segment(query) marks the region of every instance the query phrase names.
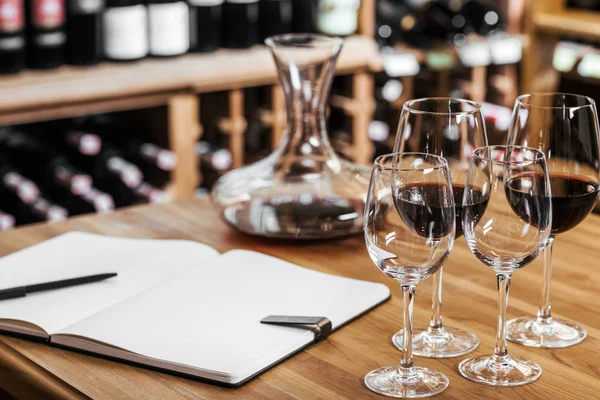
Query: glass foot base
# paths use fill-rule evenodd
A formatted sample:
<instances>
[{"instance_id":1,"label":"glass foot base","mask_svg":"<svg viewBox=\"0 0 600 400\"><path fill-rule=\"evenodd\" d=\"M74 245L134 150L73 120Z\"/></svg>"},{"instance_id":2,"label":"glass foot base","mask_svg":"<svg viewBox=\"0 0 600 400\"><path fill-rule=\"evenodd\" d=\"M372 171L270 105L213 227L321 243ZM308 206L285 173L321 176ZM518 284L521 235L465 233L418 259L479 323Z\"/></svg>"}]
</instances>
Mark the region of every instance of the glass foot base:
<instances>
[{"instance_id":1,"label":"glass foot base","mask_svg":"<svg viewBox=\"0 0 600 400\"><path fill-rule=\"evenodd\" d=\"M475 350L479 344L479 340L474 334L450 327L444 329L440 334L430 335L427 329L417 328L413 329L412 350L413 355L434 358L447 358L461 356L469 353ZM392 336L392 341L395 347L402 351L403 349L402 343L403 335L401 331Z\"/></svg>"},{"instance_id":2,"label":"glass foot base","mask_svg":"<svg viewBox=\"0 0 600 400\"><path fill-rule=\"evenodd\" d=\"M465 359L459 365L459 371L463 377L475 382L495 386L517 386L527 384L536 381L542 375L542 369L538 364L532 361L518 357L508 356L495 358L497 357L491 355L482 356Z\"/></svg>"},{"instance_id":3,"label":"glass foot base","mask_svg":"<svg viewBox=\"0 0 600 400\"><path fill-rule=\"evenodd\" d=\"M400 398L419 398L431 396L438 394L445 390L449 384L448 378L443 374L425 367L415 367L409 370L396 366L391 366L374 370L370 372L365 376L364 381L365 385L372 391L386 396Z\"/></svg>"},{"instance_id":4,"label":"glass foot base","mask_svg":"<svg viewBox=\"0 0 600 400\"><path fill-rule=\"evenodd\" d=\"M521 317L508 321L507 326L507 339L513 342L532 347L557 348L562 348L575 345L583 341L587 337L587 332L582 327L578 326L571 322L563 320L553 320L549 323L544 324L537 322L536 318L526 317Z\"/></svg>"}]
</instances>

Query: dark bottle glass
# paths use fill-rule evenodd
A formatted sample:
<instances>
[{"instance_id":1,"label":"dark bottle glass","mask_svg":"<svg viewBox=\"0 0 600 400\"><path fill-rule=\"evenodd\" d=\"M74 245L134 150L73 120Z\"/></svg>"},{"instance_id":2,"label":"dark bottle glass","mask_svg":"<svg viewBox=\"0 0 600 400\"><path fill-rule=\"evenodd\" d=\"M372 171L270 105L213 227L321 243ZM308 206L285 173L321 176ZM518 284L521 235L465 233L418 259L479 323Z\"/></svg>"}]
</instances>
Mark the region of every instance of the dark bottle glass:
<instances>
[{"instance_id":1,"label":"dark bottle glass","mask_svg":"<svg viewBox=\"0 0 600 400\"><path fill-rule=\"evenodd\" d=\"M25 66L25 38L24 7L23 0L0 0L0 74L8 74L20 72Z\"/></svg>"},{"instance_id":2,"label":"dark bottle glass","mask_svg":"<svg viewBox=\"0 0 600 400\"><path fill-rule=\"evenodd\" d=\"M224 4L224 46L230 48L248 48L258 43L259 5L259 0L227 0Z\"/></svg>"},{"instance_id":3,"label":"dark bottle glass","mask_svg":"<svg viewBox=\"0 0 600 400\"><path fill-rule=\"evenodd\" d=\"M103 57L102 40L102 14L105 7L105 0L67 0L67 44L65 56L67 64L78 65L92 65L101 61Z\"/></svg>"},{"instance_id":4,"label":"dark bottle glass","mask_svg":"<svg viewBox=\"0 0 600 400\"><path fill-rule=\"evenodd\" d=\"M417 13L418 17L427 21L428 25L428 34L435 39L452 41L454 35L464 32L466 22L464 17L452 10L449 6L438 0L407 0L406 3Z\"/></svg>"},{"instance_id":5,"label":"dark bottle glass","mask_svg":"<svg viewBox=\"0 0 600 400\"><path fill-rule=\"evenodd\" d=\"M473 0L466 0L458 13L461 16L465 18L465 30L468 32L473 31L481 35L486 35L500 28L501 24L499 12L495 9L486 4Z\"/></svg>"},{"instance_id":6,"label":"dark bottle glass","mask_svg":"<svg viewBox=\"0 0 600 400\"><path fill-rule=\"evenodd\" d=\"M381 46L392 46L400 41L413 46L426 49L432 47L433 41L431 35L432 29L427 19L420 18L417 12L411 7L406 4L397 2L390 0L378 0L376 4L376 26L377 24L376 39Z\"/></svg>"},{"instance_id":7,"label":"dark bottle glass","mask_svg":"<svg viewBox=\"0 0 600 400\"><path fill-rule=\"evenodd\" d=\"M170 57L177 56L187 53L190 46L190 20L188 4L182 0L147 0L149 27L149 54L156 57Z\"/></svg>"},{"instance_id":8,"label":"dark bottle glass","mask_svg":"<svg viewBox=\"0 0 600 400\"><path fill-rule=\"evenodd\" d=\"M317 33L317 20L319 12L319 0L292 0L292 29L294 33Z\"/></svg>"},{"instance_id":9,"label":"dark bottle glass","mask_svg":"<svg viewBox=\"0 0 600 400\"><path fill-rule=\"evenodd\" d=\"M172 171L177 165L178 161L177 156L173 151L159 146L153 143L145 141L139 138L136 131L130 127L123 125L118 122L109 120L105 121L100 120L95 122L89 122L85 125L83 130L72 130L70 138L72 143L76 143L75 139L79 137L91 136L110 147L119 149L126 160L139 166L149 166L164 171ZM80 136L74 135L76 131Z\"/></svg>"},{"instance_id":10,"label":"dark bottle glass","mask_svg":"<svg viewBox=\"0 0 600 400\"><path fill-rule=\"evenodd\" d=\"M114 61L133 61L145 58L148 54L149 49L148 32L148 17L147 8L142 0L107 0L106 9L104 13L102 26L103 32L103 43L104 55L106 59Z\"/></svg>"},{"instance_id":11,"label":"dark bottle glass","mask_svg":"<svg viewBox=\"0 0 600 400\"><path fill-rule=\"evenodd\" d=\"M19 132L12 132L1 140L0 146L12 164L18 166L23 173L29 178L35 180L44 189L51 191L57 188L64 188L75 193L82 193L88 190L91 186L91 177L78 171L67 159L30 135Z\"/></svg>"},{"instance_id":12,"label":"dark bottle glass","mask_svg":"<svg viewBox=\"0 0 600 400\"><path fill-rule=\"evenodd\" d=\"M223 27L222 23L223 15L223 4L224 0L189 0L190 8L190 51L195 52L211 52L217 50L222 44L221 34Z\"/></svg>"},{"instance_id":13,"label":"dark bottle glass","mask_svg":"<svg viewBox=\"0 0 600 400\"><path fill-rule=\"evenodd\" d=\"M15 216L17 224L21 225L25 224L42 222L61 221L67 219L68 215L68 211L63 207L56 204L41 195L38 199L31 203L23 203L17 204L9 211Z\"/></svg>"},{"instance_id":14,"label":"dark bottle glass","mask_svg":"<svg viewBox=\"0 0 600 400\"><path fill-rule=\"evenodd\" d=\"M109 195L93 187L83 194L75 194L67 190L62 190L54 192L50 196L53 200L65 207L68 211L69 215L78 215L90 213L105 213L114 210L114 199Z\"/></svg>"},{"instance_id":15,"label":"dark bottle glass","mask_svg":"<svg viewBox=\"0 0 600 400\"><path fill-rule=\"evenodd\" d=\"M66 41L65 24L65 5L64 0L27 0L27 13L28 17L27 38L27 64L30 68L41 69L48 69L58 67L64 63L64 59L63 55Z\"/></svg>"},{"instance_id":16,"label":"dark bottle glass","mask_svg":"<svg viewBox=\"0 0 600 400\"><path fill-rule=\"evenodd\" d=\"M292 28L292 0L261 0L259 4L260 6L259 14L260 18L260 36L261 42L270 36L287 33L290 33Z\"/></svg>"},{"instance_id":17,"label":"dark bottle glass","mask_svg":"<svg viewBox=\"0 0 600 400\"><path fill-rule=\"evenodd\" d=\"M22 203L32 203L40 197L40 190L36 184L25 177L13 166L6 162L6 158L3 158L2 164L0 166L0 197L2 200L2 207L4 207L6 211L11 212L16 205Z\"/></svg>"}]
</instances>

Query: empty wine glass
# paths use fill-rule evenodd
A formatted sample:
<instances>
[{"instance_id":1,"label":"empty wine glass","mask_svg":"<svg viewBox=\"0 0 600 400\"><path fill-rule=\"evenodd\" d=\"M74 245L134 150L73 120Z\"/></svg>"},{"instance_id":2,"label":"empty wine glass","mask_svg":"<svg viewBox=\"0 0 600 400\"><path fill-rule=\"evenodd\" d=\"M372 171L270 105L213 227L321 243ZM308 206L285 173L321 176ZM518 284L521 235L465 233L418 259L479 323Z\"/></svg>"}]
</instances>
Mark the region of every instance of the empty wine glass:
<instances>
[{"instance_id":1,"label":"empty wine glass","mask_svg":"<svg viewBox=\"0 0 600 400\"><path fill-rule=\"evenodd\" d=\"M392 153L376 158L371 177L364 218L364 231L366 244L370 257L380 270L401 284L404 309L403 317L404 343L400 365L381 368L369 372L364 379L366 386L374 392L393 397L410 398L426 397L442 392L449 384L448 378L443 374L425 367L415 367L412 358L412 320L413 302L416 286L419 282L437 271L450 252L453 244L455 232L455 210L448 164L443 157L421 153Z\"/></svg>"},{"instance_id":2,"label":"empty wine glass","mask_svg":"<svg viewBox=\"0 0 600 400\"><path fill-rule=\"evenodd\" d=\"M553 224L548 246L544 253L544 269L540 305L536 317L524 317L516 318L508 322L508 339L527 346L557 348L572 346L584 340L587 334L584 328L570 321L555 319L551 316L550 292L552 247L556 236L575 227L586 218L596 204L600 187L600 168L598 118L595 102L588 97L576 95L556 93L540 93L520 96L516 102L509 134L509 144L536 147L546 154L552 191L553 214Z\"/></svg>"},{"instance_id":3,"label":"empty wine glass","mask_svg":"<svg viewBox=\"0 0 600 400\"><path fill-rule=\"evenodd\" d=\"M545 156L538 149L516 146L493 146L480 148L475 151L469 168L463 200L463 228L466 241L472 253L482 262L493 269L497 275L498 293L498 316L496 344L493 354L468 358L459 363L459 371L465 377L476 382L496 386L517 386L538 380L543 370L535 362L508 354L506 340L506 315L510 281L514 271L527 265L544 249L550 235L552 215L551 195Z\"/></svg>"},{"instance_id":4,"label":"empty wine glass","mask_svg":"<svg viewBox=\"0 0 600 400\"><path fill-rule=\"evenodd\" d=\"M473 101L451 98L426 98L408 101L404 104L401 117L394 151L406 152L415 151L442 156L447 160L450 169L456 210L456 238L462 236L461 214L463 193L470 159L475 149L488 144L481 104ZM413 332L412 349L415 355L438 358L456 357L470 353L478 347L479 341L475 334L453 327L445 327L442 323L442 267L433 275L432 314L428 328L415 328ZM398 332L391 339L397 348L402 350L402 332Z\"/></svg>"}]
</instances>

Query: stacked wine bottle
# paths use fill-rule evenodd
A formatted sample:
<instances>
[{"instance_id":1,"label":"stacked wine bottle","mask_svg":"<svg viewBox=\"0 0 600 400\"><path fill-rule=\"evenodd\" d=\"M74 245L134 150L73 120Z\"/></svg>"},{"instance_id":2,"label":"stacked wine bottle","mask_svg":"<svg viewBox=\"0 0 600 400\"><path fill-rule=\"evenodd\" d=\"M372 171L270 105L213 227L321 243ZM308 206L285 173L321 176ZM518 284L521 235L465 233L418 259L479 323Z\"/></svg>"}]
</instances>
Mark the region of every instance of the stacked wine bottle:
<instances>
[{"instance_id":1,"label":"stacked wine bottle","mask_svg":"<svg viewBox=\"0 0 600 400\"><path fill-rule=\"evenodd\" d=\"M49 125L10 128L0 131L0 230L8 229L13 226L37 222L62 220L74 215L109 212L119 207L142 203L159 203L167 200L167 193L148 181L147 176L155 176L173 170L177 164L177 156L169 150L135 137L125 127L101 123L86 123L82 126L72 125L66 127Z\"/></svg>"},{"instance_id":2,"label":"stacked wine bottle","mask_svg":"<svg viewBox=\"0 0 600 400\"><path fill-rule=\"evenodd\" d=\"M247 48L262 43L267 36L295 31L347 35L354 33L357 27L359 0L337 0L331 1L309 0L189 0L72 0L0 0L0 74L17 73L25 68L42 69L54 68L66 63L73 65L92 65L104 60L121 61L134 61L149 57L174 57L190 52L211 52L221 47L234 48Z\"/></svg>"}]
</instances>

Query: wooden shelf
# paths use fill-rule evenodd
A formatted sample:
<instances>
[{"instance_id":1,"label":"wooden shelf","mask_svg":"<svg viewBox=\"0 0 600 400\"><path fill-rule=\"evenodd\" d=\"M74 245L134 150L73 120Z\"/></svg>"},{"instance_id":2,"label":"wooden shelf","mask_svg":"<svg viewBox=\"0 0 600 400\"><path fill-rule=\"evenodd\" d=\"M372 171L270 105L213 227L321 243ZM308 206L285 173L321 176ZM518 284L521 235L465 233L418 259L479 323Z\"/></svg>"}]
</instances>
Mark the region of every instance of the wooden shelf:
<instances>
[{"instance_id":1,"label":"wooden shelf","mask_svg":"<svg viewBox=\"0 0 600 400\"><path fill-rule=\"evenodd\" d=\"M600 12L564 9L559 11L551 12L542 12L536 13L533 17L533 22L536 30L547 33L594 40L600 40Z\"/></svg>"},{"instance_id":2,"label":"wooden shelf","mask_svg":"<svg viewBox=\"0 0 600 400\"><path fill-rule=\"evenodd\" d=\"M222 50L209 54L189 54L175 59L148 59L131 64L105 63L90 68L64 67L49 71L27 71L19 75L0 78L0 124L11 124L56 118L56 109L59 117L68 116L70 110L64 106L73 107L72 113L76 115L85 112L100 111L110 111L110 104L101 104L102 100L121 101L116 110L131 107L138 103L156 102L164 94L186 91L195 93L233 89L275 83L277 79L274 62L268 49L262 45L246 50ZM380 68L377 46L373 40L364 36L355 36L347 39L337 63L336 74L346 74L362 69L368 70ZM86 103L94 103L91 111L86 107Z\"/></svg>"}]
</instances>

